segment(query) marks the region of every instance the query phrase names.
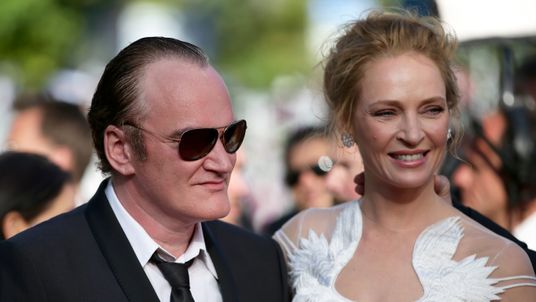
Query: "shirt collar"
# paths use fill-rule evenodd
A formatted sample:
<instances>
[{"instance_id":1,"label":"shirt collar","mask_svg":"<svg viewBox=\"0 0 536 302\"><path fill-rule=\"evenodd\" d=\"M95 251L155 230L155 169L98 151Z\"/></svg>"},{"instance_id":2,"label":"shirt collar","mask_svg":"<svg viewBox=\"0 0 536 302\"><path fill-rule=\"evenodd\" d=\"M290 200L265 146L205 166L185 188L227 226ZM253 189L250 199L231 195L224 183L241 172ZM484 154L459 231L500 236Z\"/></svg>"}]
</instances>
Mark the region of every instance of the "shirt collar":
<instances>
[{"instance_id":1,"label":"shirt collar","mask_svg":"<svg viewBox=\"0 0 536 302\"><path fill-rule=\"evenodd\" d=\"M110 205L134 251L143 268L148 263L154 252L158 250L161 255L163 254L163 258L170 261L183 263L188 261L197 257L201 260L213 276L217 279L218 277L215 267L207 250L202 229L201 222L195 225L194 233L190 243L185 253L176 259L168 252L154 241L145 230L128 212L123 206L119 200L112 185L112 180L110 179L105 189L105 193Z\"/></svg>"}]
</instances>

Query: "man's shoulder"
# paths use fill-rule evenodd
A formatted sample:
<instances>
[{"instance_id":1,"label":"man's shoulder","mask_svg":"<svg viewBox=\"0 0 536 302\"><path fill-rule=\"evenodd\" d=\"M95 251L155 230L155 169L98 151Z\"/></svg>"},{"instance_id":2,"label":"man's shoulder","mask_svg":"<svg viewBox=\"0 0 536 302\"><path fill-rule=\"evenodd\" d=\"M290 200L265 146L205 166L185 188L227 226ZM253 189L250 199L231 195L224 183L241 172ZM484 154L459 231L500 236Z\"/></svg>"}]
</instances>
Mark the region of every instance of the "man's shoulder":
<instances>
[{"instance_id":1,"label":"man's shoulder","mask_svg":"<svg viewBox=\"0 0 536 302\"><path fill-rule=\"evenodd\" d=\"M220 251L216 253L223 256L228 265L243 272L249 272L253 270L271 272L278 276L283 269L283 256L278 244L272 238L265 236L256 234L250 231L228 223L219 221L203 222L207 247L211 252ZM285 275L285 272L280 274Z\"/></svg>"}]
</instances>

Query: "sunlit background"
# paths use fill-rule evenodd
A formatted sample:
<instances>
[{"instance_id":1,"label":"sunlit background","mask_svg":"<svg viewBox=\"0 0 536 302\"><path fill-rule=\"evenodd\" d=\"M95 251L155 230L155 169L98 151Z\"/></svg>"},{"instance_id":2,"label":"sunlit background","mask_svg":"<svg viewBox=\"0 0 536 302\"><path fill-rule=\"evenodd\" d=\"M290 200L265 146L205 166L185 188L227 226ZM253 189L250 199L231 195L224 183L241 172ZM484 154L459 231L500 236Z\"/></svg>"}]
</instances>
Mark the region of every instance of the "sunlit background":
<instances>
[{"instance_id":1,"label":"sunlit background","mask_svg":"<svg viewBox=\"0 0 536 302\"><path fill-rule=\"evenodd\" d=\"M247 175L254 194L253 198L260 206L255 218L255 223L260 223L285 211L289 205L289 195L283 185L281 145L288 130L298 125L323 122L324 112L321 90L321 60L337 30L349 20L363 16L363 12L374 7L393 6L413 7L426 13L434 10L434 1L316 0L163 0L146 1L122 0L1 0L0 5L0 140L4 140L11 114L10 107L15 96L21 92L47 90L59 99L88 106L96 84L106 63L122 48L140 37L156 35L175 37L201 46L209 55L213 64L223 75L232 94L237 117L248 119L248 133L244 147L248 155ZM435 8L439 14L461 39L460 62L464 64L473 80L467 108L477 116L497 106L498 102L512 100L500 86L503 54L496 51L505 43L514 50L513 55L516 60L535 53L536 19L536 4L530 0L470 0L438 0Z\"/></svg>"}]
</instances>

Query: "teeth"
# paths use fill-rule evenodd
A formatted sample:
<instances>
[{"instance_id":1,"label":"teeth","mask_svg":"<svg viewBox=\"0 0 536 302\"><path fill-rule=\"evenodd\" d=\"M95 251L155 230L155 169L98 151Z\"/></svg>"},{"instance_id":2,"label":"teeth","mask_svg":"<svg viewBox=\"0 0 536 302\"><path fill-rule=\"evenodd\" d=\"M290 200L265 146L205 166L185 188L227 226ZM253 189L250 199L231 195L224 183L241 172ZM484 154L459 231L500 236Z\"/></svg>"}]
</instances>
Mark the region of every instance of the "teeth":
<instances>
[{"instance_id":1,"label":"teeth","mask_svg":"<svg viewBox=\"0 0 536 302\"><path fill-rule=\"evenodd\" d=\"M415 154L409 155L406 154L402 155L397 155L394 157L398 160L407 161L413 161L418 160L422 158L423 158L423 154L421 153L417 154Z\"/></svg>"}]
</instances>

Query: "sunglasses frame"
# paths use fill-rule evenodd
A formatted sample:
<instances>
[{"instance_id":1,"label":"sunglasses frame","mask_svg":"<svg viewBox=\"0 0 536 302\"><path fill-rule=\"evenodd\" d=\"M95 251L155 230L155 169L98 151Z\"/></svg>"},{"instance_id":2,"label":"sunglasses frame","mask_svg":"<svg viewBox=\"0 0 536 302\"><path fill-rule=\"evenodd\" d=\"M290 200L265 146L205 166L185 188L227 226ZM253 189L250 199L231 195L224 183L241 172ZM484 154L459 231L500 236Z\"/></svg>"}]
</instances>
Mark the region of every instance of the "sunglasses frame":
<instances>
[{"instance_id":1,"label":"sunglasses frame","mask_svg":"<svg viewBox=\"0 0 536 302\"><path fill-rule=\"evenodd\" d=\"M212 151L218 140L222 141L223 146L227 153L232 154L236 152L240 147L243 142L247 128L247 123L245 119L241 119L230 124L229 125L215 128L194 128L185 130L178 133L177 137L168 137L160 135L154 132L139 126L132 122L126 122L122 124L125 126L129 126L144 132L156 138L163 143L177 143L177 150L182 160L189 161L195 161L200 159L206 156ZM216 130L217 134L216 138L210 144L211 146L204 151L192 157L185 157L181 152L181 141L185 134L192 131L198 131L200 130L209 130L211 131ZM240 127L240 124L243 124L244 132L243 136L235 150L228 150L225 139L225 134L228 129L234 126Z\"/></svg>"}]
</instances>

